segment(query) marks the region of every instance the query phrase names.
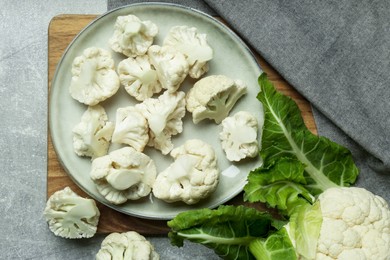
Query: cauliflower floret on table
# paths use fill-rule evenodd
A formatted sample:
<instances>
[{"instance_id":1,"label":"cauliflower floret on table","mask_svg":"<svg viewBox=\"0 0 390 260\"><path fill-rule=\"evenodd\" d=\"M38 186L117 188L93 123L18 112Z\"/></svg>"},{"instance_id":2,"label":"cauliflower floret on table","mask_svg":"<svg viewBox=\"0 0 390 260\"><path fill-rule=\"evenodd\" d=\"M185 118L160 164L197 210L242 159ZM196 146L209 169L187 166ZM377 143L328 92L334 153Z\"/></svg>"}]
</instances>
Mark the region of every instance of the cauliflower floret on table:
<instances>
[{"instance_id":1,"label":"cauliflower floret on table","mask_svg":"<svg viewBox=\"0 0 390 260\"><path fill-rule=\"evenodd\" d=\"M185 93L180 91L179 92L171 93L166 91L157 98L150 98L135 106L144 115L148 122L149 126L149 135L150 137L148 145L152 146L161 151L164 155L169 153L173 147L171 137L180 133L183 131L183 124L182 119L185 115Z\"/></svg>"},{"instance_id":2,"label":"cauliflower floret on table","mask_svg":"<svg viewBox=\"0 0 390 260\"><path fill-rule=\"evenodd\" d=\"M158 34L158 29L157 25L150 21L144 21L140 20L137 16L133 15L129 15L125 16L118 16L115 23L114 28L114 35L110 38L109 43L112 49L116 52L122 53L129 57L133 57L145 54L150 46L152 45L154 38Z\"/></svg>"},{"instance_id":3,"label":"cauliflower floret on table","mask_svg":"<svg viewBox=\"0 0 390 260\"><path fill-rule=\"evenodd\" d=\"M75 153L80 156L85 156L90 157L93 159L100 156L106 155L110 144L110 142L114 129L114 125L112 122L108 122L108 118L106 113L103 107L99 105L89 106L82 116L80 122L72 129L73 135L73 145Z\"/></svg>"},{"instance_id":4,"label":"cauliflower floret on table","mask_svg":"<svg viewBox=\"0 0 390 260\"><path fill-rule=\"evenodd\" d=\"M159 255L155 250L153 245L143 236L134 231L130 231L125 233L112 233L107 236L102 242L101 247L96 256L96 260L109 260L113 259L136 260L159 260Z\"/></svg>"},{"instance_id":5,"label":"cauliflower floret on table","mask_svg":"<svg viewBox=\"0 0 390 260\"><path fill-rule=\"evenodd\" d=\"M213 50L209 45L207 41L207 34L198 33L197 28L193 27L183 26L173 26L164 40L163 46L171 46L185 55L190 67L189 70L189 76L193 78L199 78L205 73L209 70L208 62L213 58Z\"/></svg>"},{"instance_id":6,"label":"cauliflower floret on table","mask_svg":"<svg viewBox=\"0 0 390 260\"><path fill-rule=\"evenodd\" d=\"M73 239L85 238L89 238L94 236L96 232L100 214L99 210L96 205L95 201L91 199L81 197L74 192L68 187L56 192L48 199L44 212L44 215L51 231L57 236Z\"/></svg>"},{"instance_id":7,"label":"cauliflower floret on table","mask_svg":"<svg viewBox=\"0 0 390 260\"><path fill-rule=\"evenodd\" d=\"M132 147L137 151L142 152L149 140L149 129L148 124L146 119L138 109L133 106L130 106L122 108L118 108L116 114L116 118L115 129L112 136L112 143L121 143L126 144Z\"/></svg>"},{"instance_id":8,"label":"cauliflower floret on table","mask_svg":"<svg viewBox=\"0 0 390 260\"><path fill-rule=\"evenodd\" d=\"M149 62L149 59L147 55L143 55L133 58L131 57L121 61L118 65L117 71L118 71L120 81L129 95L133 96L137 101L142 101L153 96L153 94L158 93L162 90L161 84L158 80L157 73L155 69L151 65Z\"/></svg>"},{"instance_id":9,"label":"cauliflower floret on table","mask_svg":"<svg viewBox=\"0 0 390 260\"><path fill-rule=\"evenodd\" d=\"M203 199L208 197L216 190L219 180L219 170L217 164L217 159L214 150L209 144L197 139L192 139L185 142L183 145L172 150L170 154L175 160L169 167L162 172L159 173L153 186L153 193L155 197L164 201L169 202L183 201L185 203L190 205L198 202Z\"/></svg>"},{"instance_id":10,"label":"cauliflower floret on table","mask_svg":"<svg viewBox=\"0 0 390 260\"><path fill-rule=\"evenodd\" d=\"M112 96L117 92L120 86L119 78L114 69L114 62L109 51L96 47L86 48L81 56L75 58L72 64L72 77L69 89L70 93L73 98L86 105L92 106L97 104L102 101L103 101Z\"/></svg>"},{"instance_id":11,"label":"cauliflower floret on table","mask_svg":"<svg viewBox=\"0 0 390 260\"><path fill-rule=\"evenodd\" d=\"M246 92L246 84L240 80L233 80L223 75L212 75L198 80L186 95L186 107L188 111L192 113L193 121L196 124L205 119L213 119L218 125L225 118L227 117L230 111L236 103Z\"/></svg>"},{"instance_id":12,"label":"cauliflower floret on table","mask_svg":"<svg viewBox=\"0 0 390 260\"><path fill-rule=\"evenodd\" d=\"M131 147L124 147L111 152L107 155L97 158L93 160L90 173L91 179L95 182L98 192L106 198L110 202L114 204L120 204L124 203L128 200L136 200L149 195L157 174L155 165L153 161L149 156L137 151Z\"/></svg>"},{"instance_id":13,"label":"cauliflower floret on table","mask_svg":"<svg viewBox=\"0 0 390 260\"><path fill-rule=\"evenodd\" d=\"M160 46L154 45L149 48L148 53L149 58L151 63L157 71L158 78L163 88L172 93L177 91L188 74L189 69L189 65L187 61L185 56L180 52L169 46Z\"/></svg>"},{"instance_id":14,"label":"cauliflower floret on table","mask_svg":"<svg viewBox=\"0 0 390 260\"><path fill-rule=\"evenodd\" d=\"M247 157L252 158L257 156L259 151L257 137L258 128L258 124L257 120L253 115L248 112L244 111L240 111L233 116L225 118L221 123L222 127L222 131L220 133L221 145L226 154L228 160L233 161L239 161Z\"/></svg>"},{"instance_id":15,"label":"cauliflower floret on table","mask_svg":"<svg viewBox=\"0 0 390 260\"><path fill-rule=\"evenodd\" d=\"M348 188L331 188L320 194L319 199L323 220L317 246L317 254L316 259L368 259L385 260L390 259L390 210L385 200L362 188L352 187Z\"/></svg>"}]
</instances>

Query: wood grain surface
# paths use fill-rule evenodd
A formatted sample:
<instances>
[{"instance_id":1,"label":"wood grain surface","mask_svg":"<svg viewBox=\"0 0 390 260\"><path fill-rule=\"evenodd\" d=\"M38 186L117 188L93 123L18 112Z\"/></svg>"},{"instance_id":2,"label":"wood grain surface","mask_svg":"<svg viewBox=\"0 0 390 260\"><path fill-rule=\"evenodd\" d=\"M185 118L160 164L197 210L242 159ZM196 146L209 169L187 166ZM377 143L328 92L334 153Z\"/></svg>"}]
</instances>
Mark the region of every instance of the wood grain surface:
<instances>
[{"instance_id":1,"label":"wood grain surface","mask_svg":"<svg viewBox=\"0 0 390 260\"><path fill-rule=\"evenodd\" d=\"M48 29L48 86L50 94L50 83L55 72L56 66L68 45L81 30L97 17L96 15L77 15L60 15L56 16L52 19ZM131 230L136 231L144 235L165 235L169 229L166 226L166 221L152 220L142 219L126 215L116 211L104 205L97 203L101 213L98 229L98 233L124 232ZM62 167L58 159L52 144L49 133L48 140L47 190L47 197L49 197L55 192L68 186L78 194L84 197L88 197L69 177ZM298 93L268 64L261 57L255 53L263 71L267 73L270 80L274 83L278 90L294 99L300 108L305 122L307 126L313 133L317 133L316 126L314 121L310 104ZM242 193L227 204L241 204Z\"/></svg>"}]
</instances>

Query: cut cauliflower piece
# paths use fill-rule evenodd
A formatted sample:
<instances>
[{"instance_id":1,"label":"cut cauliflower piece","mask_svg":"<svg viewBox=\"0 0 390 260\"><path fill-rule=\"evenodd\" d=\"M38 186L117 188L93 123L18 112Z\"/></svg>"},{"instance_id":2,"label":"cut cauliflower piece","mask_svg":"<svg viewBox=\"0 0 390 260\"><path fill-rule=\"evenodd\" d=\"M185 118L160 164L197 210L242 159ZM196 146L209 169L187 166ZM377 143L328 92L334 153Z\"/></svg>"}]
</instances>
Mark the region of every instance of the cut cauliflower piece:
<instances>
[{"instance_id":1,"label":"cut cauliflower piece","mask_svg":"<svg viewBox=\"0 0 390 260\"><path fill-rule=\"evenodd\" d=\"M157 73L155 69L151 65L149 62L149 59L147 55L142 55L134 58L130 57L120 62L117 69L119 76L120 81L129 95L133 96L137 101L142 101L153 96L153 94L158 93L162 90L161 84L158 80Z\"/></svg>"},{"instance_id":2,"label":"cut cauliflower piece","mask_svg":"<svg viewBox=\"0 0 390 260\"><path fill-rule=\"evenodd\" d=\"M126 144L132 147L137 151L142 152L149 140L149 134L148 136L149 129L148 124L146 119L143 115L138 109L133 106L129 106L124 108L118 108L116 114L116 118L115 129L112 136L112 142Z\"/></svg>"},{"instance_id":3,"label":"cut cauliflower piece","mask_svg":"<svg viewBox=\"0 0 390 260\"><path fill-rule=\"evenodd\" d=\"M208 62L213 58L213 50L209 45L207 41L207 35L205 34L198 33L197 28L193 27L183 26L173 26L169 32L163 43L164 46L171 46L177 50L184 54L190 67L189 70L189 76L192 78L199 78L205 73L209 70Z\"/></svg>"},{"instance_id":4,"label":"cut cauliflower piece","mask_svg":"<svg viewBox=\"0 0 390 260\"><path fill-rule=\"evenodd\" d=\"M141 21L137 16L133 15L129 15L125 16L118 16L115 23L114 28L114 35L110 38L109 43L112 49L116 52L121 53L129 57L133 57L145 54L150 46L152 45L154 38L158 34L158 29L157 25L150 21Z\"/></svg>"},{"instance_id":5,"label":"cut cauliflower piece","mask_svg":"<svg viewBox=\"0 0 390 260\"><path fill-rule=\"evenodd\" d=\"M154 246L141 235L134 231L130 231L125 233L112 233L107 236L102 242L101 247L96 256L96 260L109 260L113 259L118 260L122 259L125 260L158 260L160 255L155 251Z\"/></svg>"},{"instance_id":6,"label":"cut cauliflower piece","mask_svg":"<svg viewBox=\"0 0 390 260\"><path fill-rule=\"evenodd\" d=\"M140 110L147 120L149 125L149 135L150 137L148 145L152 146L161 151L164 155L169 153L173 147L171 137L180 133L183 131L183 124L182 119L185 115L185 93L180 91L179 92L171 93L166 91L157 98L150 98L141 103L136 105L136 108Z\"/></svg>"},{"instance_id":7,"label":"cut cauliflower piece","mask_svg":"<svg viewBox=\"0 0 390 260\"><path fill-rule=\"evenodd\" d=\"M99 210L96 205L95 201L87 198L83 198L75 193L68 186L62 190L55 192L48 200L44 211L44 215L51 231L57 236L70 239L89 238L94 236L96 232L100 214Z\"/></svg>"},{"instance_id":8,"label":"cut cauliflower piece","mask_svg":"<svg viewBox=\"0 0 390 260\"><path fill-rule=\"evenodd\" d=\"M257 119L253 115L248 112L244 111L240 111L233 116L225 118L222 122L222 130L219 135L221 141L222 147L229 161L239 161L247 157L252 158L258 155L259 148L257 139L258 125Z\"/></svg>"},{"instance_id":9,"label":"cut cauliflower piece","mask_svg":"<svg viewBox=\"0 0 390 260\"><path fill-rule=\"evenodd\" d=\"M131 147L124 147L117 150L113 151L107 155L94 159L92 163L90 175L92 180L94 181L100 194L104 196L108 201L114 204L120 204L124 203L128 200L136 200L146 196L151 192L151 188L156 178L156 168L154 162L149 156L137 151Z\"/></svg>"},{"instance_id":10,"label":"cut cauliflower piece","mask_svg":"<svg viewBox=\"0 0 390 260\"><path fill-rule=\"evenodd\" d=\"M183 145L172 150L170 154L175 160L169 167L160 173L159 173L153 186L153 193L155 197L164 201L169 202L183 201L185 203L190 205L198 202L203 199L208 197L216 190L219 180L219 170L217 164L217 159L214 150L209 144L197 139L192 139L187 141Z\"/></svg>"},{"instance_id":11,"label":"cut cauliflower piece","mask_svg":"<svg viewBox=\"0 0 390 260\"><path fill-rule=\"evenodd\" d=\"M72 64L72 77L69 90L72 97L82 103L91 106L98 104L98 103L107 99L115 94L118 90L120 86L119 78L114 69L114 61L111 56L110 52L100 48L94 47L85 49L82 55L75 58Z\"/></svg>"},{"instance_id":12,"label":"cut cauliflower piece","mask_svg":"<svg viewBox=\"0 0 390 260\"><path fill-rule=\"evenodd\" d=\"M114 125L112 122L108 122L108 118L106 113L104 109L101 105L96 105L94 106L89 106L82 116L80 122L73 129L73 145L75 153L80 156L85 156L90 157L93 159L100 156L106 155L110 144L110 142L114 129Z\"/></svg>"},{"instance_id":13,"label":"cut cauliflower piece","mask_svg":"<svg viewBox=\"0 0 390 260\"><path fill-rule=\"evenodd\" d=\"M212 75L198 80L186 95L186 107L188 111L192 113L193 121L196 124L205 119L213 119L218 125L225 118L227 117L230 111L236 103L246 92L246 84L240 80L233 80L223 75Z\"/></svg>"},{"instance_id":14,"label":"cut cauliflower piece","mask_svg":"<svg viewBox=\"0 0 390 260\"><path fill-rule=\"evenodd\" d=\"M158 78L163 88L167 90L172 93L177 91L188 74L189 69L189 65L187 61L185 56L180 52L169 46L160 46L154 45L149 48L148 53L149 58L151 63L155 68L157 72Z\"/></svg>"}]
</instances>

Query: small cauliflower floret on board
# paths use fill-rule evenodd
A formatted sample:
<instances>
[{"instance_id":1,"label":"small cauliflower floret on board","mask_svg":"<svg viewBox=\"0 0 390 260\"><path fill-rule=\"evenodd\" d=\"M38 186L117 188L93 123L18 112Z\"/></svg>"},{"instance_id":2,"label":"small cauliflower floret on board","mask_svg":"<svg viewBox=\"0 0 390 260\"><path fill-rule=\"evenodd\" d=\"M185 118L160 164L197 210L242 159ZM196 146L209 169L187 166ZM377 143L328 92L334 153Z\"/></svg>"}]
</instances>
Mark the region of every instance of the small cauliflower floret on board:
<instances>
[{"instance_id":1,"label":"small cauliflower floret on board","mask_svg":"<svg viewBox=\"0 0 390 260\"><path fill-rule=\"evenodd\" d=\"M164 40L163 46L171 46L177 50L184 54L190 67L189 70L189 76L192 78L199 78L205 73L209 70L208 62L213 58L213 51L207 41L207 34L198 33L197 28L193 27L183 26L173 26Z\"/></svg>"},{"instance_id":2,"label":"small cauliflower floret on board","mask_svg":"<svg viewBox=\"0 0 390 260\"><path fill-rule=\"evenodd\" d=\"M227 159L230 161L239 161L247 157L252 158L257 156L259 151L257 137L258 128L258 124L257 120L253 115L248 112L244 111L240 111L233 116L225 118L221 123L222 127L222 131L220 133L220 138L222 147L226 154Z\"/></svg>"},{"instance_id":3,"label":"small cauliflower floret on board","mask_svg":"<svg viewBox=\"0 0 390 260\"><path fill-rule=\"evenodd\" d=\"M149 156L137 151L131 147L123 147L108 154L108 155L97 158L92 161L91 171L90 173L91 179L95 182L98 192L106 198L110 202L114 204L120 204L124 203L128 200L137 200L150 194L150 192L156 177L156 168L154 162Z\"/></svg>"},{"instance_id":4,"label":"small cauliflower floret on board","mask_svg":"<svg viewBox=\"0 0 390 260\"><path fill-rule=\"evenodd\" d=\"M110 259L119 260L159 260L159 255L155 250L153 245L141 235L134 231L130 231L125 233L112 233L107 236L102 242L101 247L96 256L96 260L112 260Z\"/></svg>"},{"instance_id":5,"label":"small cauliflower floret on board","mask_svg":"<svg viewBox=\"0 0 390 260\"><path fill-rule=\"evenodd\" d=\"M161 84L158 80L157 73L155 69L151 65L149 62L149 59L147 55L143 55L132 58L130 57L121 61L118 65L117 71L118 71L120 81L129 95L133 96L137 101L142 101L153 96L153 94L158 93L162 90Z\"/></svg>"},{"instance_id":6,"label":"small cauliflower floret on board","mask_svg":"<svg viewBox=\"0 0 390 260\"><path fill-rule=\"evenodd\" d=\"M73 144L74 150L77 155L82 156L90 157L93 159L100 156L106 155L109 147L111 138L114 130L114 125L112 122L108 122L108 118L106 113L103 107L99 105L89 106L82 116L80 122L73 129Z\"/></svg>"},{"instance_id":7,"label":"small cauliflower floret on board","mask_svg":"<svg viewBox=\"0 0 390 260\"><path fill-rule=\"evenodd\" d=\"M157 25L150 21L144 21L140 20L137 16L133 15L129 15L125 16L118 16L115 23L114 28L114 35L110 38L109 43L112 49L116 52L121 53L129 57L133 57L145 54L150 46L152 45L154 38L158 34L158 29Z\"/></svg>"},{"instance_id":8,"label":"small cauliflower floret on board","mask_svg":"<svg viewBox=\"0 0 390 260\"><path fill-rule=\"evenodd\" d=\"M149 48L148 53L149 58L151 63L157 71L158 78L163 88L172 93L177 91L188 74L189 69L189 65L187 61L185 56L180 52L169 46L160 46L154 45Z\"/></svg>"},{"instance_id":9,"label":"small cauliflower floret on board","mask_svg":"<svg viewBox=\"0 0 390 260\"><path fill-rule=\"evenodd\" d=\"M385 260L390 259L390 210L385 200L365 189L354 187L348 188L331 188L320 194L319 198L323 221L317 246L317 254L316 259L368 259Z\"/></svg>"},{"instance_id":10,"label":"small cauliflower floret on board","mask_svg":"<svg viewBox=\"0 0 390 260\"><path fill-rule=\"evenodd\" d=\"M205 119L209 119L214 120L218 125L225 118L227 117L230 111L236 103L246 92L246 84L240 80L235 80L223 75L211 75L197 81L187 94L186 99L186 107L188 111L192 113L193 121L196 124Z\"/></svg>"},{"instance_id":11,"label":"small cauliflower floret on board","mask_svg":"<svg viewBox=\"0 0 390 260\"><path fill-rule=\"evenodd\" d=\"M68 186L62 190L55 192L48 200L44 211L44 215L51 231L57 236L72 239L89 238L95 236L100 215L100 213L93 199L83 198L75 193Z\"/></svg>"},{"instance_id":12,"label":"small cauliflower floret on board","mask_svg":"<svg viewBox=\"0 0 390 260\"><path fill-rule=\"evenodd\" d=\"M216 190L219 180L219 170L217 164L217 159L214 150L209 144L197 139L192 139L187 141L183 145L172 150L170 154L175 160L169 167L160 173L159 173L153 186L153 193L155 197L164 201L169 202L183 201L185 203L190 205L198 202L203 199L208 197Z\"/></svg>"},{"instance_id":13,"label":"small cauliflower floret on board","mask_svg":"<svg viewBox=\"0 0 390 260\"><path fill-rule=\"evenodd\" d=\"M165 155L169 153L173 148L171 137L180 133L183 131L183 124L182 119L185 115L185 93L180 91L179 92L171 93L166 91L157 98L150 98L141 103L136 105L136 108L144 115L148 122L149 126L149 135L150 137L148 145L154 147L159 150Z\"/></svg>"},{"instance_id":14,"label":"small cauliflower floret on board","mask_svg":"<svg viewBox=\"0 0 390 260\"><path fill-rule=\"evenodd\" d=\"M115 129L112 136L112 142L126 144L132 147L137 151L142 152L149 140L149 129L148 124L146 119L143 115L138 109L133 106L130 106L122 108L118 108L116 114L116 118Z\"/></svg>"},{"instance_id":15,"label":"small cauliflower floret on board","mask_svg":"<svg viewBox=\"0 0 390 260\"><path fill-rule=\"evenodd\" d=\"M75 58L72 64L72 77L69 90L72 97L82 103L91 106L98 104L98 103L107 99L115 94L118 90L120 86L119 78L114 69L114 61L111 56L110 52L100 48L94 47L85 49L82 55Z\"/></svg>"}]
</instances>

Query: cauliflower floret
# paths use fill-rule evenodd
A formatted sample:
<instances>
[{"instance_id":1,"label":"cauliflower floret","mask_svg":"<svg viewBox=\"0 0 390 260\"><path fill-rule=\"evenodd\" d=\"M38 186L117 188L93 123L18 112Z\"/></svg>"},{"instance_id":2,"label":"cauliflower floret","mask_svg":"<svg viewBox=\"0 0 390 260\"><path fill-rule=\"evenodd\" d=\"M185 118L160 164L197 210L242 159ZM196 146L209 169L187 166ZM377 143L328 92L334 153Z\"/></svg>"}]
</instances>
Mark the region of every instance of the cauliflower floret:
<instances>
[{"instance_id":1,"label":"cauliflower floret","mask_svg":"<svg viewBox=\"0 0 390 260\"><path fill-rule=\"evenodd\" d=\"M180 91L179 92L171 93L166 91L156 99L154 98L150 98L141 103L136 105L136 107L146 118L150 127L149 135L150 137L148 145L152 146L161 151L164 155L169 153L172 149L173 145L171 141L171 137L180 133L183 131L183 124L182 119L185 115L185 93Z\"/></svg>"},{"instance_id":2,"label":"cauliflower floret","mask_svg":"<svg viewBox=\"0 0 390 260\"><path fill-rule=\"evenodd\" d=\"M90 176L95 183L100 194L101 194L109 201L114 204L120 204L125 203L128 199L132 200L136 200L146 196L151 192L151 188L156 178L156 168L154 163L151 158L131 147L124 147L117 150L113 151L107 155L97 158L92 161Z\"/></svg>"},{"instance_id":3,"label":"cauliflower floret","mask_svg":"<svg viewBox=\"0 0 390 260\"><path fill-rule=\"evenodd\" d=\"M149 134L148 136L149 129L147 121L140 111L133 106L129 106L124 108L118 108L116 114L116 120L115 129L112 136L112 143L121 143L129 145L141 153L143 151L149 139Z\"/></svg>"},{"instance_id":4,"label":"cauliflower floret","mask_svg":"<svg viewBox=\"0 0 390 260\"><path fill-rule=\"evenodd\" d=\"M183 145L172 150L170 154L175 160L169 167L162 172L159 173L153 186L153 193L155 197L168 202L182 201L189 205L194 204L211 195L217 187L219 180L219 172L217 164L217 159L214 150L209 144L197 139L193 139L186 141Z\"/></svg>"},{"instance_id":5,"label":"cauliflower floret","mask_svg":"<svg viewBox=\"0 0 390 260\"><path fill-rule=\"evenodd\" d=\"M96 256L96 260L109 260L113 259L117 260L121 259L128 260L159 260L159 255L155 250L152 244L148 241L141 235L134 231L130 231L125 233L112 233L107 236L102 242L101 247Z\"/></svg>"},{"instance_id":6,"label":"cauliflower floret","mask_svg":"<svg viewBox=\"0 0 390 260\"><path fill-rule=\"evenodd\" d=\"M114 28L115 28L113 36L110 38L109 43L112 49L116 52L122 53L129 57L133 57L145 54L150 46L152 45L154 38L158 34L158 29L157 25L150 21L141 21L137 16L133 15L128 15L126 16L118 16Z\"/></svg>"},{"instance_id":7,"label":"cauliflower floret","mask_svg":"<svg viewBox=\"0 0 390 260\"><path fill-rule=\"evenodd\" d=\"M384 199L362 188L351 187L349 188L331 188L320 194L319 198L323 220L317 246L317 254L316 259L368 259L385 260L390 259L390 211L388 205Z\"/></svg>"},{"instance_id":8,"label":"cauliflower floret","mask_svg":"<svg viewBox=\"0 0 390 260\"><path fill-rule=\"evenodd\" d=\"M100 156L107 154L110 142L114 129L114 125L112 122L108 122L108 118L106 113L103 107L99 105L89 106L82 116L80 123L76 125L73 129L73 145L75 153L80 156L85 156L90 157L93 159Z\"/></svg>"},{"instance_id":9,"label":"cauliflower floret","mask_svg":"<svg viewBox=\"0 0 390 260\"><path fill-rule=\"evenodd\" d=\"M72 77L69 90L72 97L82 103L91 106L95 105L102 101L103 101L112 96L117 92L120 86L119 78L114 69L114 61L111 56L110 52L100 48L92 47L84 50L83 55L76 57L73 62L72 67Z\"/></svg>"},{"instance_id":10,"label":"cauliflower floret","mask_svg":"<svg viewBox=\"0 0 390 260\"><path fill-rule=\"evenodd\" d=\"M153 94L158 93L162 90L161 84L158 80L156 71L149 62L149 59L147 55L143 55L132 58L131 57L121 61L118 65L118 72L121 84L124 85L125 89L129 95L133 96L137 101L142 101L153 96Z\"/></svg>"},{"instance_id":11,"label":"cauliflower floret","mask_svg":"<svg viewBox=\"0 0 390 260\"><path fill-rule=\"evenodd\" d=\"M257 120L253 115L248 112L244 111L240 111L233 116L225 118L222 122L222 131L220 132L220 136L222 147L226 154L228 160L233 161L239 161L247 157L252 158L257 156L259 151L258 146L257 136L258 128L258 124Z\"/></svg>"},{"instance_id":12,"label":"cauliflower floret","mask_svg":"<svg viewBox=\"0 0 390 260\"><path fill-rule=\"evenodd\" d=\"M158 78L163 88L167 90L171 93L177 91L181 84L185 79L188 73L189 69L189 65L187 61L185 56L180 52L169 46L165 46L161 47L156 45L154 45L149 48L148 53L151 64L154 66L157 72Z\"/></svg>"},{"instance_id":13,"label":"cauliflower floret","mask_svg":"<svg viewBox=\"0 0 390 260\"><path fill-rule=\"evenodd\" d=\"M201 79L194 84L187 94L186 101L186 107L188 111L192 113L193 121L196 124L207 118L212 119L218 124L225 118L227 117L230 111L236 103L246 92L246 85L240 80L233 80L223 75L213 75Z\"/></svg>"},{"instance_id":14,"label":"cauliflower floret","mask_svg":"<svg viewBox=\"0 0 390 260\"><path fill-rule=\"evenodd\" d=\"M165 39L163 45L171 46L185 55L190 67L189 70L189 76L193 78L199 78L205 73L209 70L208 62L213 58L213 51L207 42L207 35L198 33L197 28L193 27L183 26L173 26L168 35Z\"/></svg>"},{"instance_id":15,"label":"cauliflower floret","mask_svg":"<svg viewBox=\"0 0 390 260\"><path fill-rule=\"evenodd\" d=\"M48 200L44 211L44 215L51 231L57 236L73 239L85 238L89 238L94 236L96 232L100 214L99 210L96 205L94 200L86 198L83 198L75 193L68 186L62 190L55 192Z\"/></svg>"}]
</instances>

